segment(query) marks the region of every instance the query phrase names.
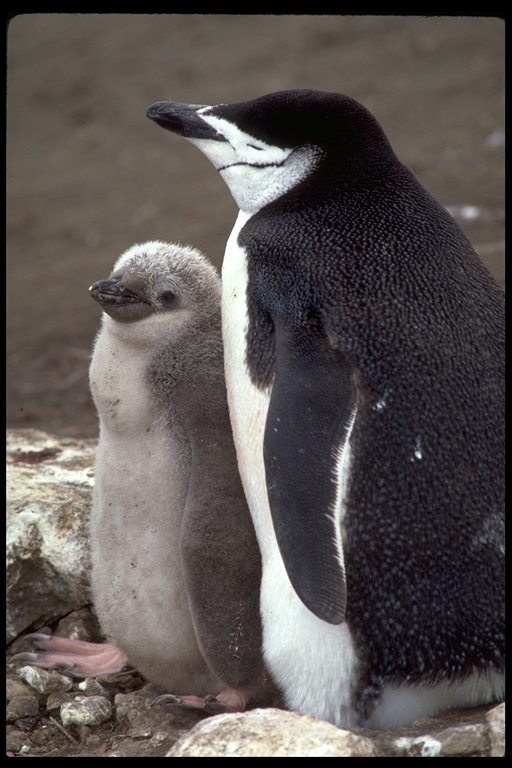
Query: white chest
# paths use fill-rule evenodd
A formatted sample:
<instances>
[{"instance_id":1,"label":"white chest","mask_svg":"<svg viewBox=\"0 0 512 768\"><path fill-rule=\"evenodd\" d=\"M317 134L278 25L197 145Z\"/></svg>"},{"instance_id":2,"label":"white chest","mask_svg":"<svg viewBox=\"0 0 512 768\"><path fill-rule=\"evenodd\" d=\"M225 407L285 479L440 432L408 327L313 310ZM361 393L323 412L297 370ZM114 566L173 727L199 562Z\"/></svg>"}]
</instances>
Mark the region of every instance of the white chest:
<instances>
[{"instance_id":1,"label":"white chest","mask_svg":"<svg viewBox=\"0 0 512 768\"><path fill-rule=\"evenodd\" d=\"M223 286L222 303L224 351L229 406L240 472L262 556L263 570L261 598L265 659L290 708L345 726L353 724L355 719L351 707L351 688L357 665L351 635L346 625L332 626L320 620L304 607L290 584L276 541L267 495L263 443L271 390L260 391L251 381L246 364L246 337L248 328L247 295L248 274L246 253L237 245L238 234L248 217L241 212L227 244L222 273Z\"/></svg>"},{"instance_id":2,"label":"white chest","mask_svg":"<svg viewBox=\"0 0 512 768\"><path fill-rule=\"evenodd\" d=\"M138 350L134 351L129 345L110 338L106 328L98 336L90 368L90 387L98 413L101 426L116 434L129 434L142 433L146 428L150 428L155 416L154 402L145 379L145 373L149 360L149 355L143 354Z\"/></svg>"},{"instance_id":3,"label":"white chest","mask_svg":"<svg viewBox=\"0 0 512 768\"><path fill-rule=\"evenodd\" d=\"M104 630L128 655L131 661L147 676L171 687L191 684L197 669L199 689L212 682L203 680L205 665L198 647L191 619L181 562L180 533L188 489L190 470L189 450L176 423L170 428L164 408L157 403L147 383L145 374L150 355L117 339L113 342L104 328L97 339L90 371L91 388L100 418L100 435L96 458L94 499L91 524L92 556L92 579L96 610Z\"/></svg>"}]
</instances>

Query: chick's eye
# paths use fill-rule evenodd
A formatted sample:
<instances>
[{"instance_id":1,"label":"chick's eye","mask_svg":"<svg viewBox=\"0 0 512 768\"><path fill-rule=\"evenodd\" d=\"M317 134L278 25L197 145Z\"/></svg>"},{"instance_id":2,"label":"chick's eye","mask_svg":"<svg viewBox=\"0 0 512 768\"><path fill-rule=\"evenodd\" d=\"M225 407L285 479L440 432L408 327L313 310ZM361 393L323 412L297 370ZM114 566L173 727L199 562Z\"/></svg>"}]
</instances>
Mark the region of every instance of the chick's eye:
<instances>
[{"instance_id":1,"label":"chick's eye","mask_svg":"<svg viewBox=\"0 0 512 768\"><path fill-rule=\"evenodd\" d=\"M175 298L175 294L171 291L166 291L161 294L161 300L163 304L169 304L173 302Z\"/></svg>"}]
</instances>

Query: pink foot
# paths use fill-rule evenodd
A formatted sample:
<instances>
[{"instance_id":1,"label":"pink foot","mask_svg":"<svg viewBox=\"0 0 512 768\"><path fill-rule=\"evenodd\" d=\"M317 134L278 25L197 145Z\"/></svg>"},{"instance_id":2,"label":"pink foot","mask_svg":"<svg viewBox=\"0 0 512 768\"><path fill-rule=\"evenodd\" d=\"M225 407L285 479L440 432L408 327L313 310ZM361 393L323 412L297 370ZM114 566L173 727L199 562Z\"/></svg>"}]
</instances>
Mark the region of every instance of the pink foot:
<instances>
[{"instance_id":1,"label":"pink foot","mask_svg":"<svg viewBox=\"0 0 512 768\"><path fill-rule=\"evenodd\" d=\"M114 645L109 643L101 644L92 643L56 636L35 633L25 636L31 642L36 652L17 653L10 661L23 661L34 666L62 671L75 677L92 677L120 672L127 662L126 655Z\"/></svg>"},{"instance_id":2,"label":"pink foot","mask_svg":"<svg viewBox=\"0 0 512 768\"><path fill-rule=\"evenodd\" d=\"M238 689L226 687L216 695L208 695L203 698L193 695L180 695L166 694L156 698L152 703L167 706L181 706L187 709L197 709L211 715L233 712L241 712L245 710L249 696L245 689Z\"/></svg>"}]
</instances>

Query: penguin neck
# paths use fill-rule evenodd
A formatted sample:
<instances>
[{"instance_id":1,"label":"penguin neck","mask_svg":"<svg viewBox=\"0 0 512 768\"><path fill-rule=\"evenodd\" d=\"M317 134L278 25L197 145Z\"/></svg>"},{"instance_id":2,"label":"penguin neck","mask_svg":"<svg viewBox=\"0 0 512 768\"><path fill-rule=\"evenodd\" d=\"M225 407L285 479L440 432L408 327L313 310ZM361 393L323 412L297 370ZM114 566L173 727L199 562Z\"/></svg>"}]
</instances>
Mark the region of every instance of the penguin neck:
<instances>
[{"instance_id":1,"label":"penguin neck","mask_svg":"<svg viewBox=\"0 0 512 768\"><path fill-rule=\"evenodd\" d=\"M390 147L384 158L376 157L362 158L357 154L352 157L321 157L317 155L317 165L310 164L301 176L298 172L287 180L288 184L282 184L280 193L270 190L263 196L261 192L255 193L250 186L244 190L231 179L228 184L231 193L239 208L239 213L229 240L237 236L247 221L261 211L310 208L313 200L318 207L336 200L351 199L355 194L359 200L363 196L373 196L374 192L388 184L390 178L392 182L398 173L401 178L411 175L395 155ZM227 170L221 173L227 182Z\"/></svg>"},{"instance_id":2,"label":"penguin neck","mask_svg":"<svg viewBox=\"0 0 512 768\"><path fill-rule=\"evenodd\" d=\"M284 161L275 164L271 163L259 166L251 163L234 163L219 170L232 195L240 210L249 215L253 215L264 207L280 198L314 173L320 162L322 153L317 147L304 146L291 151Z\"/></svg>"}]
</instances>

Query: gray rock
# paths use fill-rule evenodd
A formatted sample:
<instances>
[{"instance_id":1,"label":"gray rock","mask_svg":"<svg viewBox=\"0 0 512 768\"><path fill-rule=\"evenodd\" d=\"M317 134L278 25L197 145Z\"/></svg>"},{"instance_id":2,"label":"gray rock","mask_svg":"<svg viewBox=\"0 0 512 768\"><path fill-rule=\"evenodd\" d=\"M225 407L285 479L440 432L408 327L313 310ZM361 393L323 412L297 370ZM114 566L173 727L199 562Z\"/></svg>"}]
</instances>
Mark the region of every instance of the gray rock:
<instances>
[{"instance_id":1,"label":"gray rock","mask_svg":"<svg viewBox=\"0 0 512 768\"><path fill-rule=\"evenodd\" d=\"M489 757L502 757L505 753L505 702L489 710L486 716L486 723L488 727L488 734L490 747L489 752Z\"/></svg>"},{"instance_id":2,"label":"gray rock","mask_svg":"<svg viewBox=\"0 0 512 768\"><path fill-rule=\"evenodd\" d=\"M100 696L77 696L74 701L66 703L61 706L60 713L61 719L64 726L71 724L82 725L97 725L109 719L112 715L112 706L107 698Z\"/></svg>"},{"instance_id":3,"label":"gray rock","mask_svg":"<svg viewBox=\"0 0 512 768\"><path fill-rule=\"evenodd\" d=\"M95 441L58 438L33 430L8 430L7 435L7 620L6 633L8 643L33 623L42 623L63 615L90 602L88 530L92 492Z\"/></svg>"},{"instance_id":4,"label":"gray rock","mask_svg":"<svg viewBox=\"0 0 512 768\"><path fill-rule=\"evenodd\" d=\"M488 705L475 708L449 711L435 718L422 718L408 728L399 729L394 732L373 732L372 737L380 755L403 757L452 757L497 756L504 753L504 703L497 705Z\"/></svg>"},{"instance_id":5,"label":"gray rock","mask_svg":"<svg viewBox=\"0 0 512 768\"><path fill-rule=\"evenodd\" d=\"M66 692L64 691L60 691L50 694L47 699L45 707L47 711L52 713L56 710L60 710L63 704L74 700L76 695L75 691Z\"/></svg>"},{"instance_id":6,"label":"gray rock","mask_svg":"<svg viewBox=\"0 0 512 768\"><path fill-rule=\"evenodd\" d=\"M481 751L484 745L483 740L483 727L480 723L472 725L463 725L449 728L435 735L427 734L419 736L401 737L394 739L391 746L395 751L396 756L413 757L438 757L461 756L470 756Z\"/></svg>"},{"instance_id":7,"label":"gray rock","mask_svg":"<svg viewBox=\"0 0 512 768\"><path fill-rule=\"evenodd\" d=\"M102 685L100 681L94 678L86 678L86 679L78 683L77 687L84 695L89 696L98 695L110 698L112 693L106 688Z\"/></svg>"},{"instance_id":8,"label":"gray rock","mask_svg":"<svg viewBox=\"0 0 512 768\"><path fill-rule=\"evenodd\" d=\"M27 665L22 667L18 672L19 676L35 690L42 694L49 695L53 693L69 691L73 688L72 683L69 678L62 675L57 672L38 668Z\"/></svg>"},{"instance_id":9,"label":"gray rock","mask_svg":"<svg viewBox=\"0 0 512 768\"><path fill-rule=\"evenodd\" d=\"M28 686L23 683L17 676L9 673L6 677L6 701L9 702L14 696L25 695L31 695L31 691Z\"/></svg>"},{"instance_id":10,"label":"gray rock","mask_svg":"<svg viewBox=\"0 0 512 768\"><path fill-rule=\"evenodd\" d=\"M334 757L377 757L374 745L370 739L361 734L339 729L332 725L307 716L275 709L257 709L246 713L224 714L213 717L198 724L186 735L178 741L168 753L169 757Z\"/></svg>"},{"instance_id":11,"label":"gray rock","mask_svg":"<svg viewBox=\"0 0 512 768\"><path fill-rule=\"evenodd\" d=\"M88 608L81 608L69 614L59 621L54 631L54 634L73 639L90 642L101 642L102 636L98 621Z\"/></svg>"},{"instance_id":12,"label":"gray rock","mask_svg":"<svg viewBox=\"0 0 512 768\"><path fill-rule=\"evenodd\" d=\"M14 722L20 718L37 716L39 712L39 702L36 696L32 695L15 695L9 702L6 709L6 722Z\"/></svg>"},{"instance_id":13,"label":"gray rock","mask_svg":"<svg viewBox=\"0 0 512 768\"><path fill-rule=\"evenodd\" d=\"M26 754L30 749L30 741L28 735L24 732L16 730L12 727L8 727L6 733L6 750L9 757L9 753L15 753Z\"/></svg>"},{"instance_id":14,"label":"gray rock","mask_svg":"<svg viewBox=\"0 0 512 768\"><path fill-rule=\"evenodd\" d=\"M109 752L106 756L111 757L164 757L173 741L168 735L160 732L150 739L139 739L127 738L121 741L113 751Z\"/></svg>"},{"instance_id":15,"label":"gray rock","mask_svg":"<svg viewBox=\"0 0 512 768\"><path fill-rule=\"evenodd\" d=\"M444 757L502 756L504 752L504 704L467 710L452 711L443 717L419 720L409 728L396 731L367 731L357 728L346 731L302 715L270 709L230 715L220 715L201 722L179 739L167 755L171 757L231 756L238 757L252 756L265 757L297 756Z\"/></svg>"}]
</instances>

